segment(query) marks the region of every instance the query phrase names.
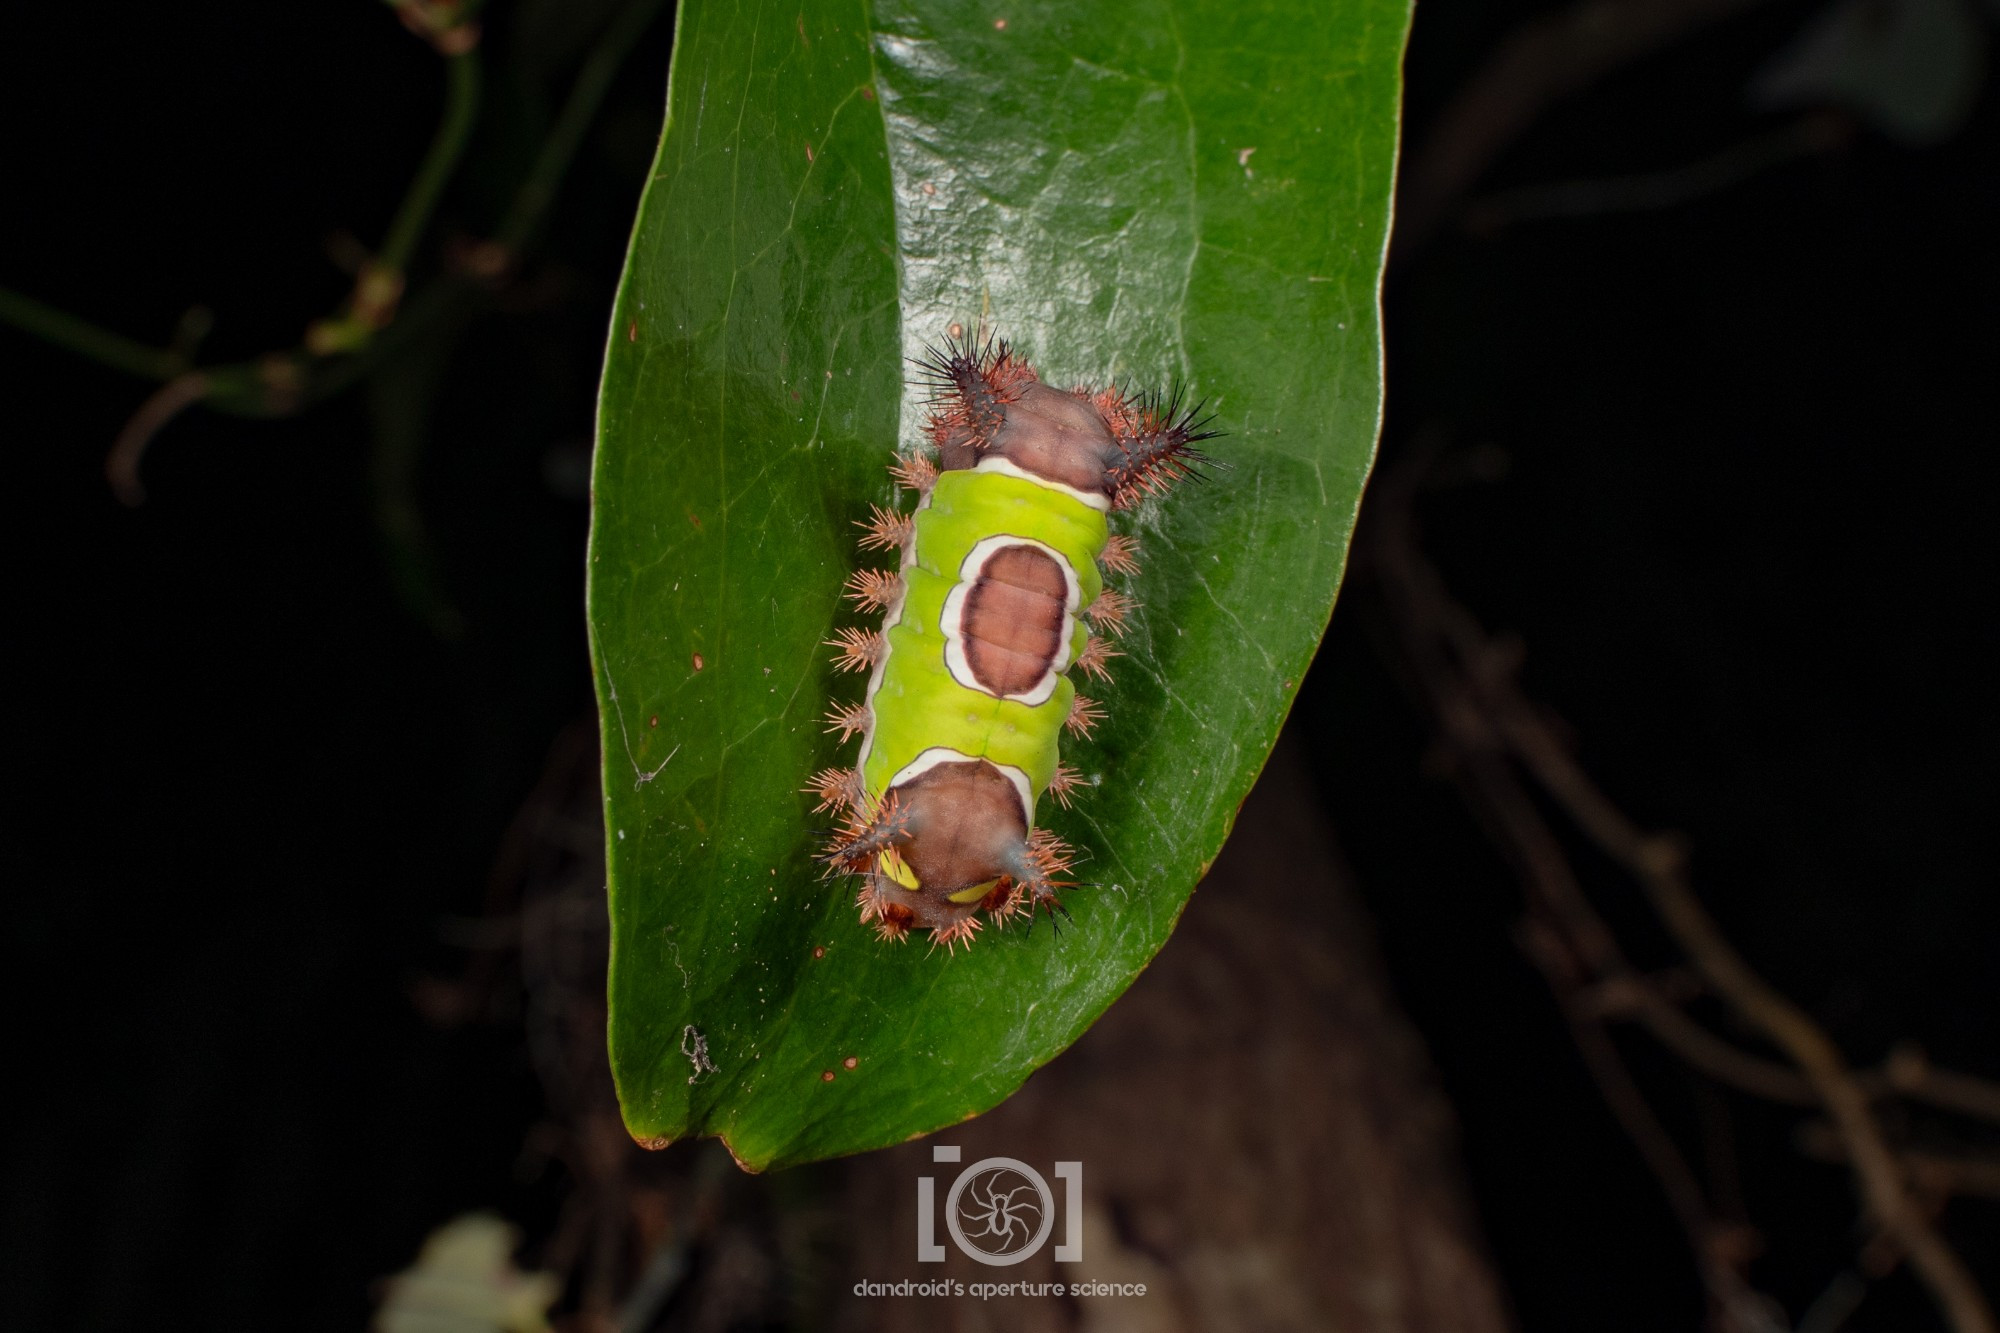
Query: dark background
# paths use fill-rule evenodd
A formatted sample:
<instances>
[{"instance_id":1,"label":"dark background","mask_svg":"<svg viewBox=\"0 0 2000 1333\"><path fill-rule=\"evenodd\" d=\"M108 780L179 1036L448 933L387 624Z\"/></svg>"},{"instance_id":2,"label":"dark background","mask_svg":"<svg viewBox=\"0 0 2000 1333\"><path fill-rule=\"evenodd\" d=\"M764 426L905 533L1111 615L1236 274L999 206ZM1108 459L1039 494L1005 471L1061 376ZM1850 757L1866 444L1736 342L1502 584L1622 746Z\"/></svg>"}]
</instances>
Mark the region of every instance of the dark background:
<instances>
[{"instance_id":1,"label":"dark background","mask_svg":"<svg viewBox=\"0 0 2000 1333\"><path fill-rule=\"evenodd\" d=\"M638 48L566 184L545 245L448 342L417 474L434 580L428 599L398 581L376 517L382 401L357 392L271 423L192 412L166 429L146 463L149 503L125 509L104 484L102 456L146 386L0 326L16 659L6 967L16 1039L0 1239L0 1322L11 1328L362 1326L374 1280L406 1266L426 1232L460 1210L487 1206L544 1235L562 1199L561 1173L521 1168L543 1097L516 1025L428 1021L412 992L467 965L453 926L481 913L497 848L560 732L592 709L581 608L583 482L605 313L658 124L669 42L664 21ZM2000 98L1989 80L1962 125L1916 146L1850 120L1831 142L1670 206L1513 222L1476 236L1452 222L1398 261L1387 295L1390 467L1421 437L1479 461L1484 479L1428 495L1418 509L1428 552L1477 615L1527 644L1526 686L1567 721L1587 766L1635 817L1688 835L1696 884L1743 951L1863 1063L1912 1038L1942 1064L2000 1078L1995 972L1996 603L1990 523L2000 464L1990 409L2000 361ZM327 236L378 236L432 130L442 86L436 57L378 5L232 3L186 8L15 7L0 23L0 281L139 339L163 343L191 301L217 314L204 359L238 359L292 343L347 290ZM1701 1322L1700 1288L1660 1194L1583 1074L1546 988L1512 941L1521 891L1449 787L1425 772L1429 724L1388 665L1363 581L1346 596L1297 711L1327 812L1377 920L1399 998L1422 1028L1463 1125L1466 1170L1494 1258L1525 1329L1690 1329ZM1759 5L1627 65L1546 111L1473 191L1676 169L1771 132L1796 113L1754 110L1744 86L1820 7ZM499 5L490 17L487 117L426 249L491 226L600 9ZM1796 1316L1860 1240L1849 1177L1792 1151L1793 1114L1730 1101L1745 1205L1769 1244L1754 1276ZM1420 152L1440 111L1533 5L1425 0L1410 50L1407 145ZM1990 1290L2000 1290L2000 1204L1955 1201L1943 1224ZM1854 1315L1857 1330L1932 1326L1921 1291L1894 1275ZM1606 906L1643 962L1671 957L1611 876ZM1672 1063L1634 1050L1682 1124Z\"/></svg>"}]
</instances>

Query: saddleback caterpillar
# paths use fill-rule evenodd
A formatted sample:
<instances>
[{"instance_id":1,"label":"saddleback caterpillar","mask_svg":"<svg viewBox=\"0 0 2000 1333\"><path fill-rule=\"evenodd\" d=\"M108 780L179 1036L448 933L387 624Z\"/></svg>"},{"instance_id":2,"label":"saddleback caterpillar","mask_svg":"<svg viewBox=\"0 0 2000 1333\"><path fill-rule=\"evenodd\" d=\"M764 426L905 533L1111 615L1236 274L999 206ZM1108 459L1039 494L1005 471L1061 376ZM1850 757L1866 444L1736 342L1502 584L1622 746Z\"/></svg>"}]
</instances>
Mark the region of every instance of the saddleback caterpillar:
<instances>
[{"instance_id":1,"label":"saddleback caterpillar","mask_svg":"<svg viewBox=\"0 0 2000 1333\"><path fill-rule=\"evenodd\" d=\"M862 739L856 768L823 770L807 790L846 818L824 857L833 869L860 876L859 913L887 940L924 927L949 948L972 941L983 919L1064 911L1057 895L1074 852L1035 821L1036 802L1045 792L1067 806L1080 780L1057 753L1062 732L1089 736L1103 710L1073 687L1071 670L1102 679L1132 602L1102 577L1137 572L1136 545L1108 529L1108 515L1168 489L1208 460L1193 445L1216 434L1180 396L1050 387L1007 344L953 339L919 362L935 390L926 433L936 453L901 457L891 473L920 497L913 514L876 508L860 542L862 550L899 553L897 570L864 569L851 578L846 593L861 609L885 613L880 629L845 629L831 642L843 668L870 672L865 701L833 710L828 729Z\"/></svg>"}]
</instances>

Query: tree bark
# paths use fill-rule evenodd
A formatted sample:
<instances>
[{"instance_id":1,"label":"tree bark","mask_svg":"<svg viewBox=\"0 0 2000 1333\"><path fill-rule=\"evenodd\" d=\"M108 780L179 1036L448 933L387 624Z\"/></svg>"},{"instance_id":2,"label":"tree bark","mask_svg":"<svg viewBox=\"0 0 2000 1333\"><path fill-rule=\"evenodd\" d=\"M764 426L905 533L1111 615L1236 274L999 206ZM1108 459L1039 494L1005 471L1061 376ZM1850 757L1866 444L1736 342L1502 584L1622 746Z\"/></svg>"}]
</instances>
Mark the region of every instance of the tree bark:
<instances>
[{"instance_id":1,"label":"tree bark","mask_svg":"<svg viewBox=\"0 0 2000 1333\"><path fill-rule=\"evenodd\" d=\"M921 1280L1145 1283L1147 1295L1022 1298L839 1297L839 1327L893 1330L1300 1330L1381 1333L1503 1333L1512 1323L1473 1222L1456 1156L1454 1123L1415 1031L1392 1002L1362 909L1313 793L1297 744L1282 742L1244 808L1235 832L1165 951L1095 1027L998 1109L957 1129L852 1162L845 1205L852 1241L842 1293L859 1281ZM1083 1162L1084 1261L1055 1265L1052 1241L1031 1259L1008 1269L976 1264L958 1252L938 1222L946 1263L916 1262L916 1179L933 1175L940 1203L959 1167L932 1163L933 1143L958 1143L966 1165L988 1156L1014 1156L1046 1173L1057 1159Z\"/></svg>"}]
</instances>

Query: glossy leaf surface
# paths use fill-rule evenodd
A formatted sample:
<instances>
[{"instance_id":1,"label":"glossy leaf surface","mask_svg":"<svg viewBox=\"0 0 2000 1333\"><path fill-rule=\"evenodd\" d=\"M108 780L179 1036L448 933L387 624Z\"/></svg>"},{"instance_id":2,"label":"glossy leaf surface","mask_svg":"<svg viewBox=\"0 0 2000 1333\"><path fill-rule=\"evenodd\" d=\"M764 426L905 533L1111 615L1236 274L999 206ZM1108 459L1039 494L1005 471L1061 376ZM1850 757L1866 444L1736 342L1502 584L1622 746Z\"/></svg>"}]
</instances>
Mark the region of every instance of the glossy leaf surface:
<instances>
[{"instance_id":1,"label":"glossy leaf surface","mask_svg":"<svg viewBox=\"0 0 2000 1333\"><path fill-rule=\"evenodd\" d=\"M613 922L612 1053L628 1126L642 1141L719 1134L746 1166L780 1165L890 1144L987 1110L1079 1035L1161 948L1264 760L1330 614L1380 415L1377 297L1388 219L1406 5L1390 0L1282 7L1252 3L806 6L689 2L679 20L665 132L616 307L602 389L588 605L603 726ZM798 789L817 768L853 760L820 723L827 706L861 696L821 642L858 619L839 598L857 555L855 521L895 497L885 468L918 434L924 408L905 361L956 323L1009 337L1052 383L1182 384L1210 403L1228 469L1117 520L1141 541L1140 605L1104 699L1111 719L1064 755L1099 785L1040 819L1086 851L1065 930L989 929L968 953L880 943L856 918L851 883L824 880L813 858L827 820Z\"/></svg>"}]
</instances>

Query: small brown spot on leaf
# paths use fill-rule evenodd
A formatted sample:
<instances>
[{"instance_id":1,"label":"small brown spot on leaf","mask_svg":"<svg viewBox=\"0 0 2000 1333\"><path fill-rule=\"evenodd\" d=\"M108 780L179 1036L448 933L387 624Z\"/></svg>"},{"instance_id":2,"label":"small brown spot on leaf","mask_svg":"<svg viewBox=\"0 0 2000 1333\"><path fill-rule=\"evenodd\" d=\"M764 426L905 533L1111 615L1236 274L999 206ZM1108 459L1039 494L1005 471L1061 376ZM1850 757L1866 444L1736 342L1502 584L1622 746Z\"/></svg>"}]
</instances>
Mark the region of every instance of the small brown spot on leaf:
<instances>
[{"instance_id":1,"label":"small brown spot on leaf","mask_svg":"<svg viewBox=\"0 0 2000 1333\"><path fill-rule=\"evenodd\" d=\"M705 668L705 662L701 653L697 652L692 655L692 671L699 672Z\"/></svg>"},{"instance_id":2,"label":"small brown spot on leaf","mask_svg":"<svg viewBox=\"0 0 2000 1333\"><path fill-rule=\"evenodd\" d=\"M926 196L934 196L937 192L934 184L928 181L922 183L921 189Z\"/></svg>"},{"instance_id":3,"label":"small brown spot on leaf","mask_svg":"<svg viewBox=\"0 0 2000 1333\"><path fill-rule=\"evenodd\" d=\"M628 322L627 334L628 342L636 342L638 334L638 327L636 319Z\"/></svg>"},{"instance_id":4,"label":"small brown spot on leaf","mask_svg":"<svg viewBox=\"0 0 2000 1333\"><path fill-rule=\"evenodd\" d=\"M649 719L649 727L657 728L659 721L658 715L652 715Z\"/></svg>"},{"instance_id":5,"label":"small brown spot on leaf","mask_svg":"<svg viewBox=\"0 0 2000 1333\"><path fill-rule=\"evenodd\" d=\"M635 1142L642 1148L648 1151L660 1151L670 1146L671 1140L665 1136L639 1137L635 1135Z\"/></svg>"},{"instance_id":6,"label":"small brown spot on leaf","mask_svg":"<svg viewBox=\"0 0 2000 1333\"><path fill-rule=\"evenodd\" d=\"M812 956L816 960L824 958L827 950L822 946L815 946L812 952Z\"/></svg>"},{"instance_id":7,"label":"small brown spot on leaf","mask_svg":"<svg viewBox=\"0 0 2000 1333\"><path fill-rule=\"evenodd\" d=\"M821 1082L832 1082L835 1078L835 1073L831 1070L824 1070L821 1075Z\"/></svg>"},{"instance_id":8,"label":"small brown spot on leaf","mask_svg":"<svg viewBox=\"0 0 2000 1333\"><path fill-rule=\"evenodd\" d=\"M850 1056L843 1060L843 1067L849 1070L855 1069L858 1065L858 1061L857 1057Z\"/></svg>"},{"instance_id":9,"label":"small brown spot on leaf","mask_svg":"<svg viewBox=\"0 0 2000 1333\"><path fill-rule=\"evenodd\" d=\"M809 164L815 162L815 156L811 144L807 143L805 146L805 151Z\"/></svg>"},{"instance_id":10,"label":"small brown spot on leaf","mask_svg":"<svg viewBox=\"0 0 2000 1333\"><path fill-rule=\"evenodd\" d=\"M999 18L994 20L993 26L997 30L1005 30L1009 24L1007 18Z\"/></svg>"},{"instance_id":11,"label":"small brown spot on leaf","mask_svg":"<svg viewBox=\"0 0 2000 1333\"><path fill-rule=\"evenodd\" d=\"M690 523L699 530L703 527L698 515L691 512L688 515Z\"/></svg>"},{"instance_id":12,"label":"small brown spot on leaf","mask_svg":"<svg viewBox=\"0 0 2000 1333\"><path fill-rule=\"evenodd\" d=\"M876 98L872 87L864 85L861 89L861 95L867 100L873 101Z\"/></svg>"}]
</instances>

